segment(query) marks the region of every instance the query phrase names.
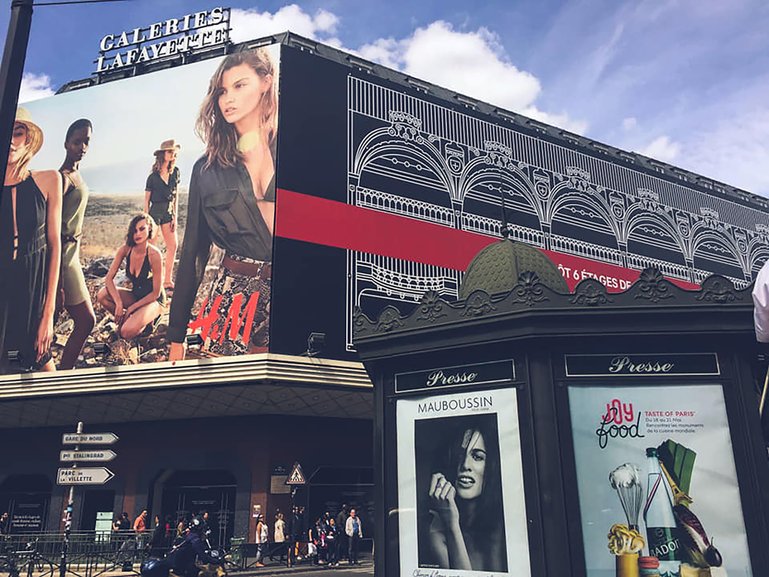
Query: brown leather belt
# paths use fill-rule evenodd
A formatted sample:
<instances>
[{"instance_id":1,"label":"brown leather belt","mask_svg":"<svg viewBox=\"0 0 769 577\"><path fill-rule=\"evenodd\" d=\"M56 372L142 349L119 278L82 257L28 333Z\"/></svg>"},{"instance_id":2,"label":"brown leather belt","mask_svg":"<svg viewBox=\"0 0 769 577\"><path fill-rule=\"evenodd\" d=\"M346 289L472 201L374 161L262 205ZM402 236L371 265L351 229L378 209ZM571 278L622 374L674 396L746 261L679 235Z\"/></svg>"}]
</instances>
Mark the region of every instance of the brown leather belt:
<instances>
[{"instance_id":1,"label":"brown leather belt","mask_svg":"<svg viewBox=\"0 0 769 577\"><path fill-rule=\"evenodd\" d=\"M225 255L222 261L222 265L230 271L236 274L245 276L258 277L264 276L267 274L271 274L271 263L267 262L247 262L236 260L226 255Z\"/></svg>"}]
</instances>

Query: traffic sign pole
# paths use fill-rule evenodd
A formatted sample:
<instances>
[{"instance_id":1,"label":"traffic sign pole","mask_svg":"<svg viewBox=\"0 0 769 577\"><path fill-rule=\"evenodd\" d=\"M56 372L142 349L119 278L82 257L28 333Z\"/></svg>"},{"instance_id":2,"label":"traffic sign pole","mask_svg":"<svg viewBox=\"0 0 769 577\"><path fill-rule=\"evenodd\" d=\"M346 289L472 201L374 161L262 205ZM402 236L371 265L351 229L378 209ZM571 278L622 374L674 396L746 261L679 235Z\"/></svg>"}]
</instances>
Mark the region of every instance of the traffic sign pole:
<instances>
[{"instance_id":1,"label":"traffic sign pole","mask_svg":"<svg viewBox=\"0 0 769 577\"><path fill-rule=\"evenodd\" d=\"M93 445L97 444L108 445L114 444L118 440L118 436L111 432L99 433L83 433L83 422L78 422L76 433L65 433L62 437L62 445L74 445L74 449L60 451L60 458L61 462L71 463L69 468L59 468L57 474L57 485L69 485L66 511L64 519L64 537L61 550L60 577L66 577L67 569L67 556L72 524L72 516L74 505L74 485L102 485L114 477L114 473L105 467L78 467L78 462L103 462L110 461L116 457L116 453L109 449L81 449L81 445Z\"/></svg>"},{"instance_id":2,"label":"traffic sign pole","mask_svg":"<svg viewBox=\"0 0 769 577\"><path fill-rule=\"evenodd\" d=\"M60 577L66 577L67 569L67 557L72 521L72 516L74 501L74 485L70 485L68 494L67 507L64 520L65 524L65 528L64 537L62 545L60 569ZM78 422L77 429L77 435L80 436L83 432L83 422ZM79 450L79 445L75 445L75 451ZM77 463L73 463L73 469L77 467Z\"/></svg>"}]
</instances>

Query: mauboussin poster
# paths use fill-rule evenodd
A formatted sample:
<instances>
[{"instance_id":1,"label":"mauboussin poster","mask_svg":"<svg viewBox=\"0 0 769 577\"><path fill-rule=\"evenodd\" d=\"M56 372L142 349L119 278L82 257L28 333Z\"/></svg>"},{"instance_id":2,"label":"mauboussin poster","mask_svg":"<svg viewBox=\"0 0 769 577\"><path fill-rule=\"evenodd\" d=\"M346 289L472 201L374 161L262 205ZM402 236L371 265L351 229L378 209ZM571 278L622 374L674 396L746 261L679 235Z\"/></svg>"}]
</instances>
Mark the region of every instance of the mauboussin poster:
<instances>
[{"instance_id":1,"label":"mauboussin poster","mask_svg":"<svg viewBox=\"0 0 769 577\"><path fill-rule=\"evenodd\" d=\"M632 386L631 387L571 386L569 396L587 577L635 577L657 571L661 577L747 577L752 575L732 447L721 385Z\"/></svg>"},{"instance_id":2,"label":"mauboussin poster","mask_svg":"<svg viewBox=\"0 0 769 577\"><path fill-rule=\"evenodd\" d=\"M400 400L397 405L399 530L401 575L413 577L459 577L507 575L526 577L531 575L529 556L516 390L508 389L443 395Z\"/></svg>"}]
</instances>

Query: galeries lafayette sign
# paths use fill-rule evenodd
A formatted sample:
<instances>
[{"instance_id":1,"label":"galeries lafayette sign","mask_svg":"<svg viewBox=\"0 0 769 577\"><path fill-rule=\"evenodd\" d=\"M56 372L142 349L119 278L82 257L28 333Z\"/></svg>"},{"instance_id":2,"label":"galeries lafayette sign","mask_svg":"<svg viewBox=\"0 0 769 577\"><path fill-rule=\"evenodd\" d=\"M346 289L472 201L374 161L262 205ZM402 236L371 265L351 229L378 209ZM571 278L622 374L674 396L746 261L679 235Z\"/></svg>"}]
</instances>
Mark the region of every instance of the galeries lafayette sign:
<instances>
[{"instance_id":1,"label":"galeries lafayette sign","mask_svg":"<svg viewBox=\"0 0 769 577\"><path fill-rule=\"evenodd\" d=\"M101 39L99 56L96 62L96 73L103 73L138 64L145 63L197 49L224 44L229 41L229 8L217 7L210 10L196 12L154 23L144 28L137 28L116 34L107 34Z\"/></svg>"}]
</instances>

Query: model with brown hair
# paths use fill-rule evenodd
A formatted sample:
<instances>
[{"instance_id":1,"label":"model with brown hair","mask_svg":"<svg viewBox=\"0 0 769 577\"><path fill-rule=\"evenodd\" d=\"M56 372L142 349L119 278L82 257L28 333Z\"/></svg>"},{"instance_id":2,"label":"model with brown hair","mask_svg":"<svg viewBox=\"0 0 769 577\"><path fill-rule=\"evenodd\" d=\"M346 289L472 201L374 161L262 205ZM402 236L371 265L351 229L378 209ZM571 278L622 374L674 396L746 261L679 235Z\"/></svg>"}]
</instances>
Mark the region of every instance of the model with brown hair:
<instances>
[{"instance_id":1,"label":"model with brown hair","mask_svg":"<svg viewBox=\"0 0 769 577\"><path fill-rule=\"evenodd\" d=\"M138 336L159 317L165 307L166 297L162 284L163 268L161 253L151 242L156 233L157 226L151 216L145 213L140 213L132 218L128 228L125 244L120 247L105 278L105 285L97 295L98 302L113 315L118 326L118 333L121 338L130 339ZM131 284L131 288L117 287L114 282L115 276L123 263L125 267L125 273Z\"/></svg>"},{"instance_id":2,"label":"model with brown hair","mask_svg":"<svg viewBox=\"0 0 769 577\"><path fill-rule=\"evenodd\" d=\"M268 351L272 243L275 203L275 148L277 124L277 95L274 66L267 51L261 48L233 54L224 59L212 78L197 121L197 131L206 145L206 152L195 164L191 177L187 220L177 276L178 284L172 303L169 325L170 360L178 360L184 358L184 343L191 311L213 243L222 248L225 254L208 298L201 312L202 316L215 319L209 333L209 352L223 356Z\"/></svg>"},{"instance_id":3,"label":"model with brown hair","mask_svg":"<svg viewBox=\"0 0 769 577\"><path fill-rule=\"evenodd\" d=\"M473 424L467 427L467 420L454 434L450 440L443 470L433 472L427 490L430 523L427 536L432 562L440 568L492 572L507 572L507 567L502 520L502 498L498 439L495 431L491 430L487 421L479 419Z\"/></svg>"},{"instance_id":4,"label":"model with brown hair","mask_svg":"<svg viewBox=\"0 0 769 577\"><path fill-rule=\"evenodd\" d=\"M164 141L154 153L155 159L151 172L146 181L144 211L152 216L155 221L160 227L166 248L163 285L165 289L173 289L174 285L172 280L173 270L178 244L177 230L178 198L177 190L180 179L180 172L176 164L177 156L181 147L174 139Z\"/></svg>"}]
</instances>

